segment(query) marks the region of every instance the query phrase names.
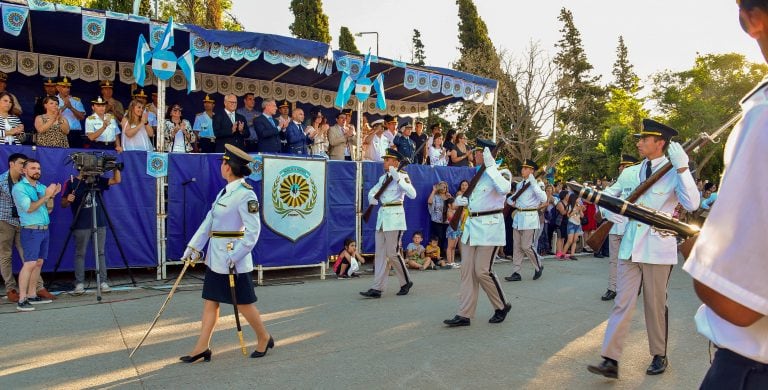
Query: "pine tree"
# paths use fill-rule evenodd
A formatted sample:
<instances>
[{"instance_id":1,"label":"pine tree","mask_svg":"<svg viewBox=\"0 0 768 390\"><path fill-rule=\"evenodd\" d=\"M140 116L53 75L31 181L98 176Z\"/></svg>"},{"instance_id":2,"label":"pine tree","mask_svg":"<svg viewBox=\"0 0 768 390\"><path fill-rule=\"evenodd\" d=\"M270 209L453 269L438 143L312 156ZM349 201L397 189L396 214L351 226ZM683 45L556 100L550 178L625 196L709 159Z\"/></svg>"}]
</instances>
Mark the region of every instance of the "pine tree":
<instances>
[{"instance_id":1,"label":"pine tree","mask_svg":"<svg viewBox=\"0 0 768 390\"><path fill-rule=\"evenodd\" d=\"M412 55L411 62L415 65L422 66L426 65L425 61L426 57L424 50L424 45L421 39L421 34L418 29L413 29L412 48Z\"/></svg>"},{"instance_id":2,"label":"pine tree","mask_svg":"<svg viewBox=\"0 0 768 390\"><path fill-rule=\"evenodd\" d=\"M298 38L313 40L326 43L331 43L331 37L329 31L329 23L328 16L324 14L321 0L291 0L290 10L294 13L294 21L289 27L292 34Z\"/></svg>"},{"instance_id":3,"label":"pine tree","mask_svg":"<svg viewBox=\"0 0 768 390\"><path fill-rule=\"evenodd\" d=\"M613 85L613 87L621 89L628 93L633 94L639 90L639 77L634 73L633 66L628 59L628 50L625 44L622 36L619 36L619 42L616 50L617 54L617 58L613 66L612 73L615 79Z\"/></svg>"},{"instance_id":4,"label":"pine tree","mask_svg":"<svg viewBox=\"0 0 768 390\"><path fill-rule=\"evenodd\" d=\"M357 54L361 54L355 44L355 40L353 36L348 28L343 25L340 30L339 41L339 46L340 50L346 51L350 53Z\"/></svg>"}]
</instances>

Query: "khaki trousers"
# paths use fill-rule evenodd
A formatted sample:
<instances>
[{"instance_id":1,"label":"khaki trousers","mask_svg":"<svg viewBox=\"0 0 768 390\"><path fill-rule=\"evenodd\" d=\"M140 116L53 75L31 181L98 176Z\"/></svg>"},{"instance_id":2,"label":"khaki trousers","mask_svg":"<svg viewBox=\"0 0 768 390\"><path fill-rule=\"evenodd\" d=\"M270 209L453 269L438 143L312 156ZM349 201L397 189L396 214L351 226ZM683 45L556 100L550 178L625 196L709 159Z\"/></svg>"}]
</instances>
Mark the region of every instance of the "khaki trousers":
<instances>
[{"instance_id":1,"label":"khaki trousers","mask_svg":"<svg viewBox=\"0 0 768 390\"><path fill-rule=\"evenodd\" d=\"M609 284L608 289L615 292L617 291L617 278L618 258L619 250L621 242L623 235L609 234L608 238L609 242Z\"/></svg>"},{"instance_id":2,"label":"khaki trousers","mask_svg":"<svg viewBox=\"0 0 768 390\"><path fill-rule=\"evenodd\" d=\"M620 260L618 264L618 289L613 308L609 318L601 353L603 357L620 361L624 340L628 334L638 297L642 291L650 355L666 355L668 328L667 287L673 265L646 264Z\"/></svg>"},{"instance_id":3,"label":"khaki trousers","mask_svg":"<svg viewBox=\"0 0 768 390\"><path fill-rule=\"evenodd\" d=\"M377 230L375 233L375 275L374 282L371 288L382 292L386 291L391 261L394 269L399 281L401 287L410 281L409 274L401 256L398 255L400 248L400 241L402 237L402 231L385 231Z\"/></svg>"},{"instance_id":4,"label":"khaki trousers","mask_svg":"<svg viewBox=\"0 0 768 390\"><path fill-rule=\"evenodd\" d=\"M534 245L534 237L536 234L536 229L524 230L513 229L513 258L512 273L519 273L523 260L523 256L527 256L533 265L536 271L540 270L541 262Z\"/></svg>"},{"instance_id":5,"label":"khaki trousers","mask_svg":"<svg viewBox=\"0 0 768 390\"><path fill-rule=\"evenodd\" d=\"M17 282L13 275L12 268L12 252L14 245L20 257L23 258L23 250L20 243L20 228L12 225L5 221L0 221L0 271L5 285L6 293L11 290L18 290ZM38 278L37 289L39 291L44 287L44 283L42 276Z\"/></svg>"},{"instance_id":6,"label":"khaki trousers","mask_svg":"<svg viewBox=\"0 0 768 390\"><path fill-rule=\"evenodd\" d=\"M477 304L479 287L482 287L489 299L494 309L502 309L506 303L506 299L496 276L492 271L492 267L497 247L491 246L472 246L461 243L462 262L460 270L460 276L461 280L460 284L459 305L458 315L467 318L474 318Z\"/></svg>"}]
</instances>

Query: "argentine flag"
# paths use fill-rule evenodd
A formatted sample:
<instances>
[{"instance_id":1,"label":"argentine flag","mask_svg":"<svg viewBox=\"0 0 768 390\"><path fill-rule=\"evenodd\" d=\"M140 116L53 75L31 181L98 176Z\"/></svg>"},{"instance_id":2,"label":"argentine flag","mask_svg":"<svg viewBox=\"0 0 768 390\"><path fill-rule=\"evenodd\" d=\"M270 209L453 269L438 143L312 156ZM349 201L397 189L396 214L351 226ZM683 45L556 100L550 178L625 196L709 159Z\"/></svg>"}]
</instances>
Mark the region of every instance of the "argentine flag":
<instances>
[{"instance_id":1,"label":"argentine flag","mask_svg":"<svg viewBox=\"0 0 768 390\"><path fill-rule=\"evenodd\" d=\"M146 75L145 66L149 61L151 57L151 52L149 47L142 33L139 37L134 65L133 76L136 83L141 86L144 86Z\"/></svg>"},{"instance_id":2,"label":"argentine flag","mask_svg":"<svg viewBox=\"0 0 768 390\"><path fill-rule=\"evenodd\" d=\"M371 92L371 87L372 83L368 78L364 77L358 79L355 88L355 94L359 101L365 101L369 96Z\"/></svg>"},{"instance_id":3,"label":"argentine flag","mask_svg":"<svg viewBox=\"0 0 768 390\"><path fill-rule=\"evenodd\" d=\"M155 52L169 50L174 44L173 20L171 16L162 37L158 43L154 48Z\"/></svg>"},{"instance_id":4,"label":"argentine flag","mask_svg":"<svg viewBox=\"0 0 768 390\"><path fill-rule=\"evenodd\" d=\"M159 80L168 80L174 75L176 67L177 58L172 52L164 50L155 51L152 58L152 70Z\"/></svg>"},{"instance_id":5,"label":"argentine flag","mask_svg":"<svg viewBox=\"0 0 768 390\"><path fill-rule=\"evenodd\" d=\"M376 78L373 83L373 87L377 94L376 99L377 99L376 103L376 107L380 110L385 110L387 106L385 98L385 91L383 78L383 74L380 73Z\"/></svg>"},{"instance_id":6,"label":"argentine flag","mask_svg":"<svg viewBox=\"0 0 768 390\"><path fill-rule=\"evenodd\" d=\"M178 60L178 64L187 80L187 89L188 95L191 91L196 90L194 63L194 54L189 50L181 56Z\"/></svg>"},{"instance_id":7,"label":"argentine flag","mask_svg":"<svg viewBox=\"0 0 768 390\"><path fill-rule=\"evenodd\" d=\"M343 108L349 99L354 88L355 84L351 77L346 73L342 73L341 79L335 102L335 107Z\"/></svg>"}]
</instances>

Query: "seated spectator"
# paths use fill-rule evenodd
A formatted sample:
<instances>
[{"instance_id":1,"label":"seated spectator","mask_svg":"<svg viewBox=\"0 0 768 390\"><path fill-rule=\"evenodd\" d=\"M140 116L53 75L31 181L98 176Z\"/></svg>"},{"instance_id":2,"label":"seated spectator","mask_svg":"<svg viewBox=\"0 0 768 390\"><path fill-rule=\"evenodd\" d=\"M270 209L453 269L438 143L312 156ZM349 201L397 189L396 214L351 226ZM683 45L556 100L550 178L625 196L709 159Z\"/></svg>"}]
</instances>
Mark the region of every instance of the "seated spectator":
<instances>
[{"instance_id":1,"label":"seated spectator","mask_svg":"<svg viewBox=\"0 0 768 390\"><path fill-rule=\"evenodd\" d=\"M425 248L421 243L423 240L423 235L421 231L416 231L412 237L412 241L406 248L406 256L407 266L412 269L424 270L427 269L435 269L434 265L429 257L425 256Z\"/></svg>"},{"instance_id":2,"label":"seated spectator","mask_svg":"<svg viewBox=\"0 0 768 390\"><path fill-rule=\"evenodd\" d=\"M46 96L42 101L44 113L35 117L35 128L37 132L36 143L38 146L51 147L68 148L69 145L67 136L69 132L69 122L64 118L60 114L58 99L54 96Z\"/></svg>"},{"instance_id":3,"label":"seated spectator","mask_svg":"<svg viewBox=\"0 0 768 390\"><path fill-rule=\"evenodd\" d=\"M344 241L344 249L339 254L334 265L334 271L339 279L348 279L351 277L359 277L358 271L359 269L359 264L366 263L362 256L357 252L356 243L353 239L349 238Z\"/></svg>"},{"instance_id":4,"label":"seated spectator","mask_svg":"<svg viewBox=\"0 0 768 390\"><path fill-rule=\"evenodd\" d=\"M440 267L444 269L452 268L452 266L446 264L445 260L441 258L441 250L439 244L439 239L437 235L431 235L429 244L425 247L425 256L431 260L433 264Z\"/></svg>"},{"instance_id":5,"label":"seated spectator","mask_svg":"<svg viewBox=\"0 0 768 390\"><path fill-rule=\"evenodd\" d=\"M0 92L0 144L21 144L20 136L24 134L24 126L18 116L13 114L15 108L14 97L8 92Z\"/></svg>"}]
</instances>

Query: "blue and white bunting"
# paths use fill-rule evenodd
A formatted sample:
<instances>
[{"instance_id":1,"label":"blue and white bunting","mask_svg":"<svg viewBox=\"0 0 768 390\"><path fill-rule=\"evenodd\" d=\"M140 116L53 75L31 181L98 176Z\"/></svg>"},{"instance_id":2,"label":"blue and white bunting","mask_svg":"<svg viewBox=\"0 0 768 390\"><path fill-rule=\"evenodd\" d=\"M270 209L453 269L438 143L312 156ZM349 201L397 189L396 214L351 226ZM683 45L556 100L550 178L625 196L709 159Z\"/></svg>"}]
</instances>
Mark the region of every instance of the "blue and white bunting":
<instances>
[{"instance_id":1,"label":"blue and white bunting","mask_svg":"<svg viewBox=\"0 0 768 390\"><path fill-rule=\"evenodd\" d=\"M419 71L417 73L416 89L421 92L424 92L428 90L429 86L429 72Z\"/></svg>"},{"instance_id":2,"label":"blue and white bunting","mask_svg":"<svg viewBox=\"0 0 768 390\"><path fill-rule=\"evenodd\" d=\"M147 175L157 178L167 176L168 172L168 153L151 152L147 154Z\"/></svg>"},{"instance_id":3,"label":"blue and white bunting","mask_svg":"<svg viewBox=\"0 0 768 390\"><path fill-rule=\"evenodd\" d=\"M209 54L209 43L205 41L205 39L198 35L190 32L190 50L192 50L195 57L207 57Z\"/></svg>"},{"instance_id":4,"label":"blue and white bunting","mask_svg":"<svg viewBox=\"0 0 768 390\"><path fill-rule=\"evenodd\" d=\"M154 48L154 52L162 51L166 51L173 47L174 43L174 37L173 18L171 17L166 25L162 35L158 43Z\"/></svg>"},{"instance_id":5,"label":"blue and white bunting","mask_svg":"<svg viewBox=\"0 0 768 390\"><path fill-rule=\"evenodd\" d=\"M349 74L353 80L356 80L361 75L361 71L363 68L363 61L362 59L354 58L350 58L349 61Z\"/></svg>"},{"instance_id":6,"label":"blue and white bunting","mask_svg":"<svg viewBox=\"0 0 768 390\"><path fill-rule=\"evenodd\" d=\"M149 22L149 39L148 43L150 47L154 48L160 41L165 31L165 24L157 22Z\"/></svg>"},{"instance_id":7,"label":"blue and white bunting","mask_svg":"<svg viewBox=\"0 0 768 390\"><path fill-rule=\"evenodd\" d=\"M259 58L262 52L261 50L254 48L250 48L245 50L244 57L247 61L253 61Z\"/></svg>"},{"instance_id":8,"label":"blue and white bunting","mask_svg":"<svg viewBox=\"0 0 768 390\"><path fill-rule=\"evenodd\" d=\"M187 80L187 92L188 94L192 91L197 89L194 74L195 74L194 65L194 56L190 49L178 59L178 64Z\"/></svg>"},{"instance_id":9,"label":"blue and white bunting","mask_svg":"<svg viewBox=\"0 0 768 390\"><path fill-rule=\"evenodd\" d=\"M404 68L408 67L407 66L407 64L405 62L397 60L392 60L393 65L397 67Z\"/></svg>"},{"instance_id":10,"label":"blue and white bunting","mask_svg":"<svg viewBox=\"0 0 768 390\"><path fill-rule=\"evenodd\" d=\"M134 63L133 76L136 83L141 86L145 86L146 72L146 67L151 57L151 52L149 47L143 35L144 34L140 34L138 41L136 54Z\"/></svg>"},{"instance_id":11,"label":"blue and white bunting","mask_svg":"<svg viewBox=\"0 0 768 390\"><path fill-rule=\"evenodd\" d=\"M416 88L417 84L418 73L415 69L406 68L405 70L404 81L404 87L407 89L411 90Z\"/></svg>"},{"instance_id":12,"label":"blue and white bunting","mask_svg":"<svg viewBox=\"0 0 768 390\"><path fill-rule=\"evenodd\" d=\"M472 100L476 102L477 103L483 103L485 98L486 92L486 86L478 84L476 84L475 87L474 96L473 94Z\"/></svg>"},{"instance_id":13,"label":"blue and white bunting","mask_svg":"<svg viewBox=\"0 0 768 390\"><path fill-rule=\"evenodd\" d=\"M463 91L462 95L463 99L468 100L472 100L474 95L475 88L475 84L470 82L465 81L463 87Z\"/></svg>"},{"instance_id":14,"label":"blue and white bunting","mask_svg":"<svg viewBox=\"0 0 768 390\"><path fill-rule=\"evenodd\" d=\"M106 18L102 16L89 15L83 14L82 19L82 39L90 44L95 45L102 43L104 41L106 29Z\"/></svg>"},{"instance_id":15,"label":"blue and white bunting","mask_svg":"<svg viewBox=\"0 0 768 390\"><path fill-rule=\"evenodd\" d=\"M166 50L156 50L152 53L152 70L156 77L161 80L168 80L174 75L176 67L177 59L173 52Z\"/></svg>"},{"instance_id":16,"label":"blue and white bunting","mask_svg":"<svg viewBox=\"0 0 768 390\"><path fill-rule=\"evenodd\" d=\"M429 91L432 93L436 94L441 92L442 82L442 76L438 74L434 74L430 73L429 76Z\"/></svg>"},{"instance_id":17,"label":"blue and white bunting","mask_svg":"<svg viewBox=\"0 0 768 390\"><path fill-rule=\"evenodd\" d=\"M27 1L29 9L37 11L55 11L56 9L54 4L50 2L43 0L29 0Z\"/></svg>"},{"instance_id":18,"label":"blue and white bunting","mask_svg":"<svg viewBox=\"0 0 768 390\"><path fill-rule=\"evenodd\" d=\"M247 165L251 170L252 174L247 177L256 182L262 181L263 173L263 158L261 154L249 154L254 160Z\"/></svg>"},{"instance_id":19,"label":"blue and white bunting","mask_svg":"<svg viewBox=\"0 0 768 390\"><path fill-rule=\"evenodd\" d=\"M463 80L454 77L453 82L451 94L455 97L461 98L463 95Z\"/></svg>"},{"instance_id":20,"label":"blue and white bunting","mask_svg":"<svg viewBox=\"0 0 768 390\"><path fill-rule=\"evenodd\" d=\"M380 73L376 78L373 83L373 87L376 92L377 96L376 106L379 110L384 111L387 107L385 95L385 90L384 83L383 74Z\"/></svg>"},{"instance_id":21,"label":"blue and white bunting","mask_svg":"<svg viewBox=\"0 0 768 390\"><path fill-rule=\"evenodd\" d=\"M452 95L453 83L453 78L449 76L443 76L442 79L442 85L441 90L440 92L444 95L448 96Z\"/></svg>"},{"instance_id":22,"label":"blue and white bunting","mask_svg":"<svg viewBox=\"0 0 768 390\"><path fill-rule=\"evenodd\" d=\"M21 6L12 5L5 2L2 6L3 30L7 33L18 37L26 21L29 12L29 8Z\"/></svg>"},{"instance_id":23,"label":"blue and white bunting","mask_svg":"<svg viewBox=\"0 0 768 390\"><path fill-rule=\"evenodd\" d=\"M339 72L348 73L350 72L349 65L350 67L349 57L345 56L343 56L336 61L336 67Z\"/></svg>"},{"instance_id":24,"label":"blue and white bunting","mask_svg":"<svg viewBox=\"0 0 768 390\"><path fill-rule=\"evenodd\" d=\"M82 13L82 10L80 6L79 6L68 5L56 3L55 6L56 11L67 12L71 13L80 14Z\"/></svg>"}]
</instances>

